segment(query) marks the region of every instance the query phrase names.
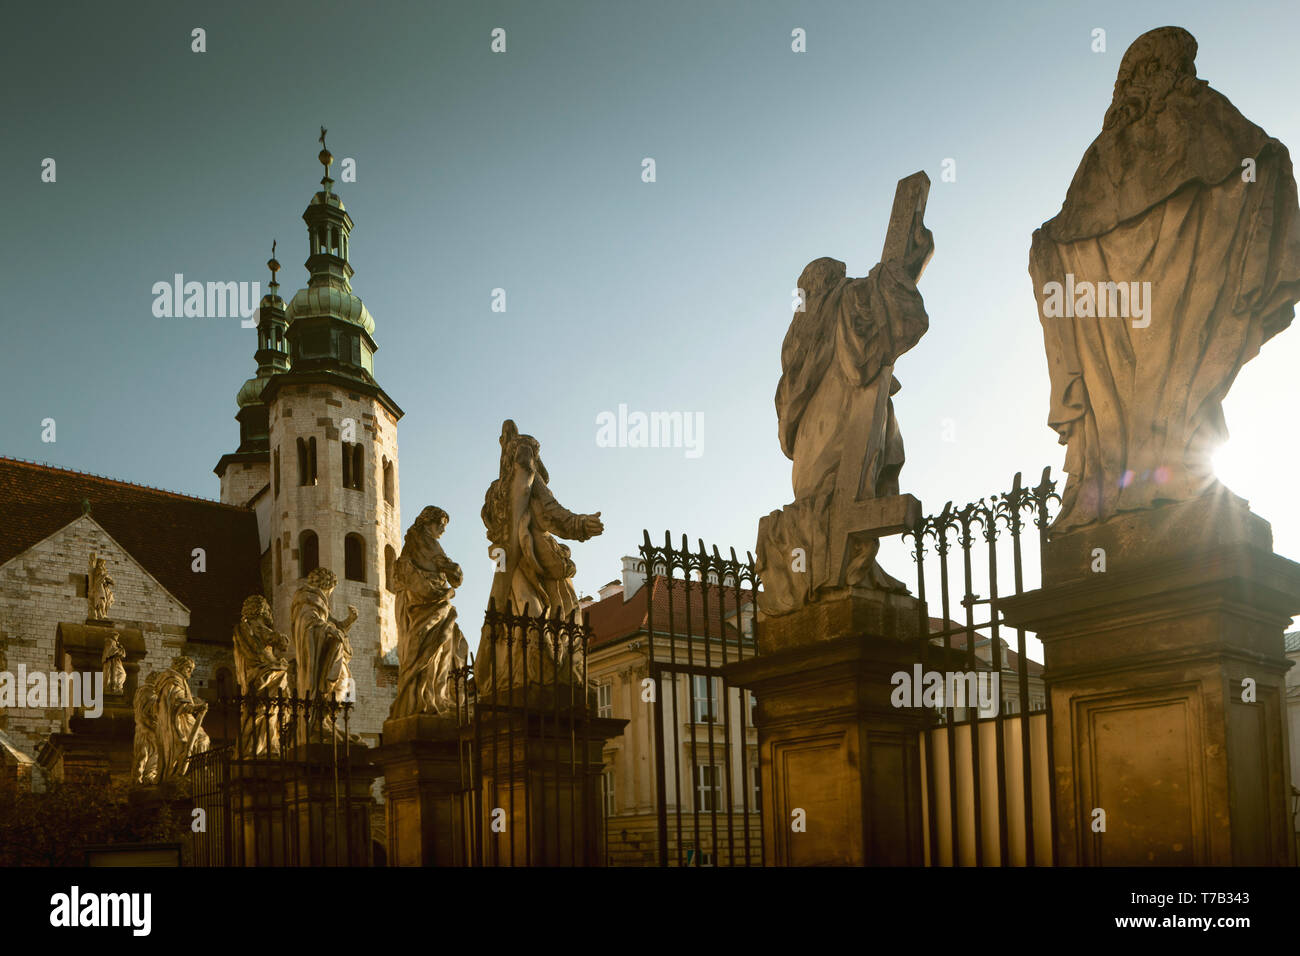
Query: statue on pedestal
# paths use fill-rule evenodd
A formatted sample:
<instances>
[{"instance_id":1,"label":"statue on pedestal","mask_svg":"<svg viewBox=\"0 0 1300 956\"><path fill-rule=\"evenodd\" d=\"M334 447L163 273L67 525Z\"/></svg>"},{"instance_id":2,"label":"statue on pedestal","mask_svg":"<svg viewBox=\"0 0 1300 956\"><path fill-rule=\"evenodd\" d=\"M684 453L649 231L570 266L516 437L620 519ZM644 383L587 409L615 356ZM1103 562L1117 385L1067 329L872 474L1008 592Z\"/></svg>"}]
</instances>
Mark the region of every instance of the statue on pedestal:
<instances>
[{"instance_id":1,"label":"statue on pedestal","mask_svg":"<svg viewBox=\"0 0 1300 956\"><path fill-rule=\"evenodd\" d=\"M513 420L504 421L500 441L501 451L499 476L487 490L482 515L490 545L489 556L497 566L490 597L498 611L505 611L508 601L516 613L565 618L579 607L572 581L577 572L568 547L558 542L556 536L583 542L604 532L599 512L578 515L567 510L555 499L548 486L549 475L541 460L539 442L530 435L520 435ZM514 643L514 683L543 681L542 660L538 655L538 638L531 635L528 659L524 659L522 638ZM482 640L476 660L476 680L480 699L493 688L493 664L499 664L504 675L509 667L504 640L498 640L497 661L491 661ZM564 647L547 647L544 682L565 681L570 667L576 675L581 673L581 661L571 658Z\"/></svg>"},{"instance_id":2,"label":"statue on pedestal","mask_svg":"<svg viewBox=\"0 0 1300 956\"><path fill-rule=\"evenodd\" d=\"M928 318L917 283L934 250L933 238L922 222L930 180L921 171L899 182L881 262L864 278L848 279L844 262L829 258L816 259L805 268L798 282L800 301L782 347L782 374L775 398L781 449L793 462L792 480L795 502L760 519L756 561L764 588L757 597L760 610L769 615L788 613L833 593L907 593L903 584L886 574L875 561L881 534L902 531L915 500L899 494L898 478L905 454L891 398L901 386L893 374L894 364L928 331Z\"/></svg>"},{"instance_id":3,"label":"statue on pedestal","mask_svg":"<svg viewBox=\"0 0 1300 956\"><path fill-rule=\"evenodd\" d=\"M1143 34L1125 51L1102 129L1077 168L1060 213L1034 232L1029 263L1044 336L1051 387L1049 423L1067 449L1064 467L1069 476L1053 531L1063 532L1104 521L1122 512L1140 511L1222 490L1212 470L1211 453L1228 437L1221 404L1241 368L1267 340L1290 325L1300 293L1300 210L1288 149L1238 112L1227 99L1195 75L1196 40L1182 28L1164 27Z\"/></svg>"},{"instance_id":4,"label":"statue on pedestal","mask_svg":"<svg viewBox=\"0 0 1300 956\"><path fill-rule=\"evenodd\" d=\"M207 702L195 701L189 682L195 667L193 659L183 656L173 658L170 666L161 672L154 683L157 699L156 733L157 737L159 768L158 778L160 782L186 775L192 754L208 751L210 739L201 725L208 708Z\"/></svg>"},{"instance_id":5,"label":"statue on pedestal","mask_svg":"<svg viewBox=\"0 0 1300 956\"><path fill-rule=\"evenodd\" d=\"M88 607L88 618L92 620L108 620L108 613L115 600L114 591L114 581L108 572L106 560L92 552L89 557L87 597Z\"/></svg>"},{"instance_id":6,"label":"statue on pedestal","mask_svg":"<svg viewBox=\"0 0 1300 956\"><path fill-rule=\"evenodd\" d=\"M123 691L126 680L126 671L125 667L126 651L122 646L116 632L106 636L102 656L102 662L104 682L106 692L112 694L119 694Z\"/></svg>"},{"instance_id":7,"label":"statue on pedestal","mask_svg":"<svg viewBox=\"0 0 1300 956\"><path fill-rule=\"evenodd\" d=\"M463 579L460 566L447 557L438 540L445 530L449 519L445 510L431 506L422 511L406 534L404 545L391 574L389 588L396 593L395 611L398 634L399 678L397 695L390 710L390 720L419 713L444 714L455 711L456 701L453 670L466 664L469 648L457 622L457 613L451 602Z\"/></svg>"},{"instance_id":8,"label":"statue on pedestal","mask_svg":"<svg viewBox=\"0 0 1300 956\"><path fill-rule=\"evenodd\" d=\"M347 619L337 620L330 616L330 598L337 583L337 576L327 568L319 567L311 572L295 594L291 611L296 658L297 694L319 702L333 702L355 697L355 687L348 667L353 653L347 632L358 617L357 607L349 606ZM342 728L335 728L331 716L319 716L312 721L312 730L321 728L341 736Z\"/></svg>"},{"instance_id":9,"label":"statue on pedestal","mask_svg":"<svg viewBox=\"0 0 1300 956\"><path fill-rule=\"evenodd\" d=\"M242 697L241 731L244 739L242 745L246 753L257 755L279 752L279 705L273 702L277 698L291 696L288 659L288 637L274 630L271 607L264 596L254 595L246 599L241 610L241 616L233 635L233 653L236 677Z\"/></svg>"},{"instance_id":10,"label":"statue on pedestal","mask_svg":"<svg viewBox=\"0 0 1300 956\"><path fill-rule=\"evenodd\" d=\"M132 778L135 783L152 784L157 783L159 772L159 755L157 737L157 716L158 700L155 685L157 674L151 674L141 679L133 700L134 722L135 726L133 747Z\"/></svg>"}]
</instances>

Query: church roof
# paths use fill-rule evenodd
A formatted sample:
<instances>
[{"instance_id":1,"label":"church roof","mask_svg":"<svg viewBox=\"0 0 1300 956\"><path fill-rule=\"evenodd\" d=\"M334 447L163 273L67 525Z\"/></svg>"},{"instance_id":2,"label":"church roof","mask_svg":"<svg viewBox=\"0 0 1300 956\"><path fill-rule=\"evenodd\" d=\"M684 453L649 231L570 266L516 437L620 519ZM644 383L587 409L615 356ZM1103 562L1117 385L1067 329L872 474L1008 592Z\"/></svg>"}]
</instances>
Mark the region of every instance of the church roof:
<instances>
[{"instance_id":1,"label":"church roof","mask_svg":"<svg viewBox=\"0 0 1300 956\"><path fill-rule=\"evenodd\" d=\"M256 516L252 510L47 465L0 457L0 564L5 563L83 515L83 500L90 502L90 516L191 612L190 641L228 643L244 598L262 592L260 565L261 553ZM198 574L191 569L193 548L205 549L207 571Z\"/></svg>"}]
</instances>

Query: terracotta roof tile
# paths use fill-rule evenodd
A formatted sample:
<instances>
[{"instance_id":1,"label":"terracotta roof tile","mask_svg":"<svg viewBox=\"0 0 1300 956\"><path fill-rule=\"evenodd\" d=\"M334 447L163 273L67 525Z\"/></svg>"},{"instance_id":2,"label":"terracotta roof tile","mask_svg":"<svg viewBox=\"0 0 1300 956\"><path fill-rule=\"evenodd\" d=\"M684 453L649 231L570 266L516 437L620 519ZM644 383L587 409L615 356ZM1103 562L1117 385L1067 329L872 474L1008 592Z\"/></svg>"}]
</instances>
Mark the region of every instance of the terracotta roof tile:
<instances>
[{"instance_id":1,"label":"terracotta roof tile","mask_svg":"<svg viewBox=\"0 0 1300 956\"><path fill-rule=\"evenodd\" d=\"M638 589L627 602L621 592L589 605L586 609L593 634L590 646L595 648L647 630L647 586L652 588L654 631L659 634L668 634L670 629L669 609L670 593L672 606L671 627L676 636L685 636L689 632L699 637L719 635L719 618L729 618L734 622L737 603L737 591L734 587L705 586L698 582L690 582L687 601L687 582L679 578L671 578L671 590L667 578L655 574L652 584ZM753 599L749 589L740 589L739 594L740 607L747 607ZM737 629L734 623L724 623L728 639L736 639ZM688 605L690 627L686 627Z\"/></svg>"}]
</instances>

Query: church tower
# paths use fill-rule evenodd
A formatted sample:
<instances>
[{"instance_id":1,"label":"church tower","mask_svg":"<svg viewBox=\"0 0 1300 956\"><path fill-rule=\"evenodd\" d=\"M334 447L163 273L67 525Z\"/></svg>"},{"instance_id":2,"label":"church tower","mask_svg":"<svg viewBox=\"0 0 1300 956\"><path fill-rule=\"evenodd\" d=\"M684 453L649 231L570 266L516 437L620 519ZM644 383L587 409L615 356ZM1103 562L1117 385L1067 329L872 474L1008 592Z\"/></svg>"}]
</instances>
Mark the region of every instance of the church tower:
<instances>
[{"instance_id":1,"label":"church tower","mask_svg":"<svg viewBox=\"0 0 1300 956\"><path fill-rule=\"evenodd\" d=\"M392 668L381 659L397 645L393 595L387 588L388 575L401 547L397 423L403 412L374 380L375 323L367 308L352 291L349 246L353 222L333 188L331 154L323 147L318 157L326 172L302 216L308 231L307 285L286 304L277 295L274 258L270 293L261 301L257 376L240 390L241 451L223 458L222 498L233 502L257 481L235 477L244 455L261 454L265 477L251 497L266 528L265 578L277 629L292 634L292 598L302 578L319 565L331 569L339 580L332 599L334 617L344 619L348 604L357 607L359 617L349 632L357 698L350 729L375 741L393 698Z\"/></svg>"}]
</instances>

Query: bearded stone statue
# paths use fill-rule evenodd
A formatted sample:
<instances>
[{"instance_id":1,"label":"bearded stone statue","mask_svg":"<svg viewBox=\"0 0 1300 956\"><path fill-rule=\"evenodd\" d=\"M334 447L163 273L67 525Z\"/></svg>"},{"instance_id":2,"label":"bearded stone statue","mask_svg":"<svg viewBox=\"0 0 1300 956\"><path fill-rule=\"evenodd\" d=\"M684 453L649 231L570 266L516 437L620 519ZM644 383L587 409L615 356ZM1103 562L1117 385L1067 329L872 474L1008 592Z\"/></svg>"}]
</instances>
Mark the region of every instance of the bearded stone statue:
<instances>
[{"instance_id":1,"label":"bearded stone statue","mask_svg":"<svg viewBox=\"0 0 1300 956\"><path fill-rule=\"evenodd\" d=\"M389 713L390 720L419 713L440 714L453 713L457 705L453 671L464 666L468 658L468 645L457 622L457 613L451 602L463 579L461 567L447 557L438 540L445 530L449 519L445 510L431 506L424 509L407 532L401 554L395 562L388 587L396 593L395 610L398 633L399 678L397 694Z\"/></svg>"},{"instance_id":2,"label":"bearded stone statue","mask_svg":"<svg viewBox=\"0 0 1300 956\"><path fill-rule=\"evenodd\" d=\"M279 753L280 708L271 699L291 696L289 665L287 658L288 637L274 630L271 607L264 596L253 595L246 599L242 607L240 619L233 634L233 653L236 679L243 697L241 723L245 752L250 754Z\"/></svg>"},{"instance_id":3,"label":"bearded stone statue","mask_svg":"<svg viewBox=\"0 0 1300 956\"><path fill-rule=\"evenodd\" d=\"M159 767L158 778L160 782L186 775L192 754L208 751L210 740L201 725L208 708L207 702L195 701L189 682L195 667L194 659L180 656L173 659L170 666L159 674L154 685L157 700L155 730L157 739Z\"/></svg>"},{"instance_id":4,"label":"bearded stone statue","mask_svg":"<svg viewBox=\"0 0 1300 956\"><path fill-rule=\"evenodd\" d=\"M296 658L297 693L317 701L339 701L356 693L349 666L353 655L347 631L357 619L358 613L354 606L348 606L348 617L340 621L331 617L330 599L337 582L336 574L325 568L319 567L310 572L295 594L291 610ZM332 731L342 737L342 728L336 728L330 715L317 715L311 722L311 730Z\"/></svg>"},{"instance_id":5,"label":"bearded stone statue","mask_svg":"<svg viewBox=\"0 0 1300 956\"><path fill-rule=\"evenodd\" d=\"M1063 532L1222 489L1212 472L1211 452L1228 437L1221 404L1238 373L1268 339L1289 326L1300 291L1300 208L1288 150L1195 75L1196 40L1183 28L1162 27L1137 38L1122 59L1102 131L1084 154L1059 214L1033 233L1029 267L1039 305L1051 383L1050 424L1067 448L1064 468L1069 476L1053 531Z\"/></svg>"}]
</instances>

